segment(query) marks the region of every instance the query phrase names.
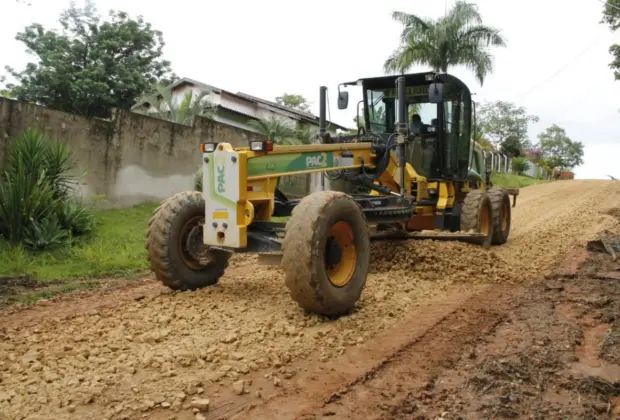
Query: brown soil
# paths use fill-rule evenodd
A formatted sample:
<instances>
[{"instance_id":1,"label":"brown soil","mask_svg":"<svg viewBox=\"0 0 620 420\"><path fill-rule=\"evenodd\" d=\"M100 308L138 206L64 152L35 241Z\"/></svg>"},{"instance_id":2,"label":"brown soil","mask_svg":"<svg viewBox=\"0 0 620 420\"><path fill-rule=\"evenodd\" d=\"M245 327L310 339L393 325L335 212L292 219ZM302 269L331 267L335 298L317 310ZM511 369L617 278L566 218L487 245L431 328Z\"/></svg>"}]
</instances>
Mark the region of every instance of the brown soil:
<instances>
[{"instance_id":1,"label":"brown soil","mask_svg":"<svg viewBox=\"0 0 620 420\"><path fill-rule=\"evenodd\" d=\"M602 232L620 232L617 216L606 212L620 207L620 184L607 181L566 181L524 188L513 214L513 231L507 244L487 251L473 245L429 241L373 246L373 269L359 304L351 315L334 320L303 313L288 296L280 270L256 266L253 257L239 257L218 285L195 292L173 293L149 279L123 288L70 295L26 309L0 312L0 419L95 418L122 419L176 419L415 418L609 418L615 408L620 335L620 308L616 308L617 281L596 277L596 273L616 271L613 263L600 254L577 271L587 241Z\"/></svg>"}]
</instances>

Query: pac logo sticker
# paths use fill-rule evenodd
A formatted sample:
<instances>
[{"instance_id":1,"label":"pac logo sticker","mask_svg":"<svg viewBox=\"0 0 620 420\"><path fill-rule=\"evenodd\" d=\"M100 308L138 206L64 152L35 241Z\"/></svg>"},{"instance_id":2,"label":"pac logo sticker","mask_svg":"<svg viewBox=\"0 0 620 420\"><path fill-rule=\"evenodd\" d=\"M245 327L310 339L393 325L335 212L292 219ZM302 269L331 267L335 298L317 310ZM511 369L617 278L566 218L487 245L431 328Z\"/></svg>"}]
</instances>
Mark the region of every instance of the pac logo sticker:
<instances>
[{"instance_id":1,"label":"pac logo sticker","mask_svg":"<svg viewBox=\"0 0 620 420\"><path fill-rule=\"evenodd\" d=\"M320 155L312 156L307 156L306 159L306 167L308 168L312 168L323 167L327 166L327 154L325 153L321 153Z\"/></svg>"}]
</instances>

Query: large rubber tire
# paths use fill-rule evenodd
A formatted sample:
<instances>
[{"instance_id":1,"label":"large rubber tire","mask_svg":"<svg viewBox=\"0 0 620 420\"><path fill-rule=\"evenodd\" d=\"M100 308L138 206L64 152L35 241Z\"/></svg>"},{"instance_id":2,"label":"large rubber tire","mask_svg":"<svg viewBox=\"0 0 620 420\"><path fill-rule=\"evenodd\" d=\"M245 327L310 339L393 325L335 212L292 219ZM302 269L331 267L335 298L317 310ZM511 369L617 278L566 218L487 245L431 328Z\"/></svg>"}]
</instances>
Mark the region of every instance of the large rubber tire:
<instances>
[{"instance_id":1,"label":"large rubber tire","mask_svg":"<svg viewBox=\"0 0 620 420\"><path fill-rule=\"evenodd\" d=\"M491 246L493 235L493 211L491 201L488 194L484 190L476 189L467 194L463 202L460 219L461 231L473 231L477 233L486 233L487 235L484 240L483 245L486 249Z\"/></svg>"},{"instance_id":2,"label":"large rubber tire","mask_svg":"<svg viewBox=\"0 0 620 420\"><path fill-rule=\"evenodd\" d=\"M285 282L292 298L305 310L328 316L339 316L351 311L360 297L365 284L369 266L370 248L369 230L363 210L352 198L344 193L335 191L327 191L314 193L302 199L294 209L286 227L286 233L282 247L283 251L282 266L285 272ZM344 238L337 243L344 243L341 260L330 269L326 260L326 249L329 241Z\"/></svg>"},{"instance_id":3,"label":"large rubber tire","mask_svg":"<svg viewBox=\"0 0 620 420\"><path fill-rule=\"evenodd\" d=\"M205 203L201 193L197 191L189 191L176 194L164 201L154 212L148 224L146 248L147 252L147 257L156 278L169 288L175 290L192 290L216 284L225 271L231 254L217 250L205 250L209 262L204 264L190 254L186 246L186 239L192 226L204 222L205 212Z\"/></svg>"},{"instance_id":4,"label":"large rubber tire","mask_svg":"<svg viewBox=\"0 0 620 420\"><path fill-rule=\"evenodd\" d=\"M492 187L486 192L489 196L493 210L493 232L492 245L501 245L507 242L511 227L511 206L509 194L504 188L498 187Z\"/></svg>"}]
</instances>

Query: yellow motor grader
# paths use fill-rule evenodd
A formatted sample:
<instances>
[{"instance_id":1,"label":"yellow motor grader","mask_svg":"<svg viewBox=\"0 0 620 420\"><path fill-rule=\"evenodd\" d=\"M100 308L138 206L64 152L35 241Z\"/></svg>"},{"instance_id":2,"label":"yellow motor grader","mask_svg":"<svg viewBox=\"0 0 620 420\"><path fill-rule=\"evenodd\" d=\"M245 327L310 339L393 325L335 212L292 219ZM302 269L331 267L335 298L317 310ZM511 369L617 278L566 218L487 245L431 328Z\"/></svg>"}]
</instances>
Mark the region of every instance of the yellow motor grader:
<instances>
[{"instance_id":1,"label":"yellow motor grader","mask_svg":"<svg viewBox=\"0 0 620 420\"><path fill-rule=\"evenodd\" d=\"M488 170L472 147L471 134L475 119L475 109L468 86L454 76L443 73L423 73L361 79L338 86L338 108L348 107L348 93L341 86L358 86L362 88L364 125L355 134L331 136L327 131L325 86L320 89L319 131L316 144L280 146L267 139L236 148L227 143L208 142L200 145L203 158L203 190L179 193L162 202L150 219L147 236L148 259L157 278L173 290L191 290L215 284L224 273L232 253L255 253L277 259L285 273L285 283L293 299L305 310L331 316L342 315L351 310L361 295L368 273L371 241L417 239L464 240L486 246L504 244L508 239L511 223L510 195L519 193L491 186ZM366 189L367 194L348 194L337 191L318 191L298 200L288 199L277 187L279 177L320 172L329 180L342 180Z\"/></svg>"}]
</instances>

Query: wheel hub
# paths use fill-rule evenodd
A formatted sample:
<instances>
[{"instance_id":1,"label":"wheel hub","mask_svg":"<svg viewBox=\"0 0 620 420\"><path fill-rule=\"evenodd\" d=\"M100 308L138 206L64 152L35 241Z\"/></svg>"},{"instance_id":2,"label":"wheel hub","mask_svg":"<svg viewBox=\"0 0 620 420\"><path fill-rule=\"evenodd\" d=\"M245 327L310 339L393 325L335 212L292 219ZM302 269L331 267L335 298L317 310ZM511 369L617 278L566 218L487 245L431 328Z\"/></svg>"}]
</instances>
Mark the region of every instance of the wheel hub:
<instances>
[{"instance_id":1,"label":"wheel hub","mask_svg":"<svg viewBox=\"0 0 620 420\"><path fill-rule=\"evenodd\" d=\"M190 228L191 225L187 225L184 229L186 233L183 235L185 239L182 243L183 247L181 254L186 264L195 269L200 269L209 264L212 260L212 255L208 247L203 244L203 223L201 222L195 224Z\"/></svg>"},{"instance_id":2,"label":"wheel hub","mask_svg":"<svg viewBox=\"0 0 620 420\"><path fill-rule=\"evenodd\" d=\"M329 237L327 241L326 248L326 264L328 268L336 267L340 262L342 258L342 248L335 238Z\"/></svg>"},{"instance_id":3,"label":"wheel hub","mask_svg":"<svg viewBox=\"0 0 620 420\"><path fill-rule=\"evenodd\" d=\"M197 226L193 227L187 236L186 245L187 252L195 259L199 261L206 248L203 243L203 228L202 224Z\"/></svg>"}]
</instances>

